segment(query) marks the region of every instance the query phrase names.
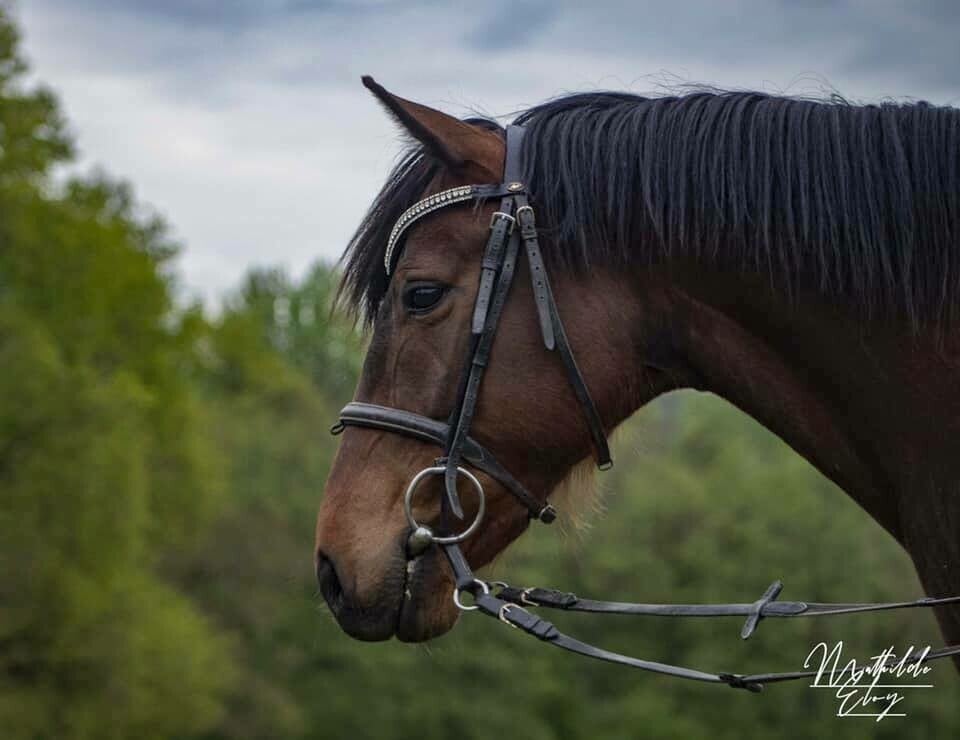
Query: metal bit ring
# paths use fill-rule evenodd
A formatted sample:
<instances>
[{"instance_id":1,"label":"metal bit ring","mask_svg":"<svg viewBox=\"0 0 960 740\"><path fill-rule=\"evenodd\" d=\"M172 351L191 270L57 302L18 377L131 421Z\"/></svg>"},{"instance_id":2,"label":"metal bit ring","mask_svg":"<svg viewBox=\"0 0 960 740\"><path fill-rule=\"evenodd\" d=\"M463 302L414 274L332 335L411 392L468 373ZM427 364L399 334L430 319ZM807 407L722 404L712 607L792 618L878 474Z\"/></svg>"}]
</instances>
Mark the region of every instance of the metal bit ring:
<instances>
[{"instance_id":1,"label":"metal bit ring","mask_svg":"<svg viewBox=\"0 0 960 740\"><path fill-rule=\"evenodd\" d=\"M432 541L437 544L457 544L471 536L478 528L483 518L485 511L485 496L483 488L478 479L471 473L462 467L456 467L457 473L464 476L473 486L477 493L478 499L478 510L473 522L461 533L448 536L439 536L431 533ZM415 531L420 528L428 529L416 521L412 511L413 497L417 488L423 479L429 476L445 474L446 468L442 466L433 466L421 470L411 481L406 490L404 498L404 509L406 517L410 525Z\"/></svg>"},{"instance_id":2,"label":"metal bit ring","mask_svg":"<svg viewBox=\"0 0 960 740\"><path fill-rule=\"evenodd\" d=\"M475 605L466 605L461 602L460 598L460 594L465 590L469 591L469 587L462 589L455 586L453 592L453 600L458 609L462 611L472 611L480 609ZM479 586L483 594L489 594L490 592L489 586L482 580L474 577L472 586Z\"/></svg>"}]
</instances>

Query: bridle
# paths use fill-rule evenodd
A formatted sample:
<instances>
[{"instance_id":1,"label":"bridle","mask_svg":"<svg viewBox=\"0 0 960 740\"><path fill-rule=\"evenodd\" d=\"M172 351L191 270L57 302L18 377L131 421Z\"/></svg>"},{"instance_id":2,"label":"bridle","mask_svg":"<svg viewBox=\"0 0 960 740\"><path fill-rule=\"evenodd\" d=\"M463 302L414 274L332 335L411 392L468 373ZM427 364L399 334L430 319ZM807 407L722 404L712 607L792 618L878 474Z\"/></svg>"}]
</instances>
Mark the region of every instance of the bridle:
<instances>
[{"instance_id":1,"label":"bridle","mask_svg":"<svg viewBox=\"0 0 960 740\"><path fill-rule=\"evenodd\" d=\"M466 462L501 483L529 512L530 517L548 523L556 518L554 507L541 501L501 465L491 453L469 436L481 385L500 318L514 278L521 242L527 257L543 342L548 350L558 352L584 416L594 447L598 466L604 470L612 466L605 429L572 352L555 303L540 250L533 208L529 204L525 187L522 182L520 154L524 128L510 125L506 132L505 179L502 184L461 186L426 197L402 213L392 230L385 250L384 265L388 275L392 272L403 234L422 217L453 204L499 198L499 209L492 214L471 323L471 337L467 363L461 378L453 412L446 424L408 411L354 401L342 409L336 431L347 425L381 429L413 437L443 447L443 455L436 465L419 472L407 489L404 501L413 530L409 549L416 555L432 543L451 545L463 541L478 527L483 513L479 511L470 527L459 535L441 538L415 522L409 512L418 483L430 475L444 475L445 507L458 519L464 516L457 491L457 476L466 476L483 500L482 487L460 464Z\"/></svg>"},{"instance_id":2,"label":"bridle","mask_svg":"<svg viewBox=\"0 0 960 740\"><path fill-rule=\"evenodd\" d=\"M481 483L464 465L477 469L498 482L528 510L530 517L550 524L556 517L555 509L534 495L469 434L483 378L500 318L514 278L521 245L527 258L544 347L559 354L590 434L598 467L604 471L612 466L604 425L576 362L556 306L540 250L534 213L522 175L523 126L507 126L504 180L500 184L459 186L424 198L405 211L397 221L387 242L384 263L388 277L392 271L406 231L422 217L452 205L499 198L499 208L492 216L482 260L479 285L472 316L470 345L452 414L445 423L409 411L361 402L347 403L331 432L338 435L347 425L375 429L411 437L443 448L443 455L413 478L405 491L404 508L411 530L406 547L411 560L435 544L442 548L456 577L453 598L458 608L490 615L547 643L581 655L676 677L759 691L764 684L813 677L817 671L752 674L714 673L625 656L573 639L528 609L534 607L609 614L712 617L737 616L746 618L740 637L750 638L762 618L832 615L960 603L960 596L874 604L840 604L776 601L783 585L777 580L753 603L709 604L642 604L579 599L575 594L540 588L517 589L502 582L488 583L474 575L459 545L479 529L485 512L485 495ZM419 485L428 477L443 475L445 495L441 501L442 520L465 518L457 490L457 477L465 477L477 494L478 504L472 523L458 534L439 535L413 517L413 499ZM960 653L960 645L890 657L888 665L912 665ZM473 605L463 604L463 593L473 595Z\"/></svg>"}]
</instances>

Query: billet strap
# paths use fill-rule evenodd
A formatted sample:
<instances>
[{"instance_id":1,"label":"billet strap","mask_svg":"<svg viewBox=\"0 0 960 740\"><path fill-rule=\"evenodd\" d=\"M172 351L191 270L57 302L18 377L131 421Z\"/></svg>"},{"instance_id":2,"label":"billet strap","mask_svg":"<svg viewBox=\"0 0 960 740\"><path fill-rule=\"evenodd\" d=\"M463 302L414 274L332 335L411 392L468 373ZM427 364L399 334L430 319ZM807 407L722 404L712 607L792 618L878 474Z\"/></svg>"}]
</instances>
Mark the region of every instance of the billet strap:
<instances>
[{"instance_id":1,"label":"billet strap","mask_svg":"<svg viewBox=\"0 0 960 740\"><path fill-rule=\"evenodd\" d=\"M442 447L449 436L449 424L408 411L361 402L351 402L341 410L339 423L331 430L337 433L346 425L381 430L403 435ZM550 505L541 502L518 480L504 468L486 448L468 436L464 441L461 458L475 468L485 473L500 483L528 509L531 517L549 523L555 519L556 513Z\"/></svg>"}]
</instances>

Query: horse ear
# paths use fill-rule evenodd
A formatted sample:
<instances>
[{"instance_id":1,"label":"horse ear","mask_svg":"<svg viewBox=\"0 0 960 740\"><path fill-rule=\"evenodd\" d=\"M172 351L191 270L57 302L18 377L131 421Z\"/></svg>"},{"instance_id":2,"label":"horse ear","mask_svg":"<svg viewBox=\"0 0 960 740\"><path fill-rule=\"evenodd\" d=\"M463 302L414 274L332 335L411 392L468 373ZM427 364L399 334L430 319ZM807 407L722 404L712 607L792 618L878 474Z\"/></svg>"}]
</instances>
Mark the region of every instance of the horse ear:
<instances>
[{"instance_id":1,"label":"horse ear","mask_svg":"<svg viewBox=\"0 0 960 740\"><path fill-rule=\"evenodd\" d=\"M502 139L493 132L466 123L441 111L395 96L380 85L371 76L362 76L362 82L384 106L391 115L408 133L451 170L463 170L474 165L485 171L491 180L500 179L503 168L504 148Z\"/></svg>"}]
</instances>

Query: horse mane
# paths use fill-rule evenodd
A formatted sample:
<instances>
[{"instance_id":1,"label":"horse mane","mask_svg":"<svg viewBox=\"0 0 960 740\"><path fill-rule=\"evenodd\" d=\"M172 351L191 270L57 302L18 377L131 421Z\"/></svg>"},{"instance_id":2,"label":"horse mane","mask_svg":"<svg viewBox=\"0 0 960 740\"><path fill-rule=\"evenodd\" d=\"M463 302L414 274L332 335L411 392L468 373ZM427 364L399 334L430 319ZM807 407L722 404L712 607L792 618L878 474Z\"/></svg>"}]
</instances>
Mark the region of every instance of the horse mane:
<instances>
[{"instance_id":1,"label":"horse mane","mask_svg":"<svg viewBox=\"0 0 960 740\"><path fill-rule=\"evenodd\" d=\"M849 304L866 318L879 315L905 317L913 327L954 320L960 301L960 109L919 102L856 106L838 97L821 100L800 99L750 92L706 91L652 98L609 92L576 94L555 99L520 113L515 123L525 125L524 174L547 247L544 256L561 269L579 270L595 265L637 266L683 256L721 267L768 275L772 286L791 298L801 286ZM421 147L409 150L389 178L345 251L341 297L371 321L389 284L382 263L387 236L396 218L422 195L441 167ZM474 125L500 129L493 121L466 119Z\"/></svg>"}]
</instances>

